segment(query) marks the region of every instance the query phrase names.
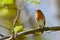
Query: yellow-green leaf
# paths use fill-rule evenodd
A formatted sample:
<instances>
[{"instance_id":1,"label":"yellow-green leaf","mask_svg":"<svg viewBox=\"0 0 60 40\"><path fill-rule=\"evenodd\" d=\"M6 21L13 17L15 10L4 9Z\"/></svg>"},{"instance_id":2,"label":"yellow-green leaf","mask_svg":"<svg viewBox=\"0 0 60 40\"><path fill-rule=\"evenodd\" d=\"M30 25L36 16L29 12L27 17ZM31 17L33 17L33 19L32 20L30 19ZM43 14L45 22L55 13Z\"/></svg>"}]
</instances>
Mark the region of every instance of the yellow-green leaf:
<instances>
[{"instance_id":1,"label":"yellow-green leaf","mask_svg":"<svg viewBox=\"0 0 60 40\"><path fill-rule=\"evenodd\" d=\"M4 5L3 1L0 0L0 6L3 6Z\"/></svg>"},{"instance_id":2,"label":"yellow-green leaf","mask_svg":"<svg viewBox=\"0 0 60 40\"><path fill-rule=\"evenodd\" d=\"M26 2L36 4L40 4L39 0L26 0Z\"/></svg>"},{"instance_id":3,"label":"yellow-green leaf","mask_svg":"<svg viewBox=\"0 0 60 40\"><path fill-rule=\"evenodd\" d=\"M5 9L0 10L0 17L6 15L8 13L8 9L7 8L3 8Z\"/></svg>"},{"instance_id":4,"label":"yellow-green leaf","mask_svg":"<svg viewBox=\"0 0 60 40\"><path fill-rule=\"evenodd\" d=\"M22 29L22 25L18 25L20 26L16 26L14 29L15 33L16 33Z\"/></svg>"},{"instance_id":5,"label":"yellow-green leaf","mask_svg":"<svg viewBox=\"0 0 60 40\"><path fill-rule=\"evenodd\" d=\"M13 4L14 0L2 0L4 4Z\"/></svg>"},{"instance_id":6,"label":"yellow-green leaf","mask_svg":"<svg viewBox=\"0 0 60 40\"><path fill-rule=\"evenodd\" d=\"M40 2L34 1L31 2L34 4L40 4Z\"/></svg>"}]
</instances>

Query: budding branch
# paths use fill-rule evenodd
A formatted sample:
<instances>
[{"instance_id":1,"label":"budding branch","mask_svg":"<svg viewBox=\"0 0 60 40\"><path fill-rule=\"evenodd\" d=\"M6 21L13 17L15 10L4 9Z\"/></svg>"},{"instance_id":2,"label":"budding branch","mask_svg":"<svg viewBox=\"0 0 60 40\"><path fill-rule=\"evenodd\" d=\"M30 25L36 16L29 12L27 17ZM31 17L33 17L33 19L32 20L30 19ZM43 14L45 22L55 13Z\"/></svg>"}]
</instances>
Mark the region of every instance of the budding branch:
<instances>
[{"instance_id":1,"label":"budding branch","mask_svg":"<svg viewBox=\"0 0 60 40\"><path fill-rule=\"evenodd\" d=\"M60 27L58 26L54 27L46 27L40 28L32 29L25 31L21 32L16 35L18 36L16 37L25 35L29 34L33 34L35 32L40 32L44 31L42 32L47 31L59 31L60 29Z\"/></svg>"},{"instance_id":2,"label":"budding branch","mask_svg":"<svg viewBox=\"0 0 60 40\"><path fill-rule=\"evenodd\" d=\"M34 34L34 32L40 32L44 31L42 32L47 31L59 31L60 30L60 26L55 26L57 27L46 27L40 28L32 29L25 31L18 33L17 32L17 36L14 38L21 36L30 34ZM7 39L10 37L5 37L0 39L5 39L3 38Z\"/></svg>"}]
</instances>

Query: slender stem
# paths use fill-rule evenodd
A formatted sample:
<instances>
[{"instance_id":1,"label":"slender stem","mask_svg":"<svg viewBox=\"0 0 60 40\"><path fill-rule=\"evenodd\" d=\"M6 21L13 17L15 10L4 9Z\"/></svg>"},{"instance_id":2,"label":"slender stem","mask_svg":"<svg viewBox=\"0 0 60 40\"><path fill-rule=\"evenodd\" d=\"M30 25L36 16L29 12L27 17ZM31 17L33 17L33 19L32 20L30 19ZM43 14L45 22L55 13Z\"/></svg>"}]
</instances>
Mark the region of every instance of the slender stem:
<instances>
[{"instance_id":1,"label":"slender stem","mask_svg":"<svg viewBox=\"0 0 60 40\"><path fill-rule=\"evenodd\" d=\"M13 40L15 40L14 37L15 34L14 29L16 25L17 19L19 18L20 14L20 9L19 11L18 9L17 14L14 20L13 25L13 30L12 28L13 32Z\"/></svg>"},{"instance_id":2,"label":"slender stem","mask_svg":"<svg viewBox=\"0 0 60 40\"><path fill-rule=\"evenodd\" d=\"M4 28L8 30L12 30L2 25L0 25L0 27Z\"/></svg>"},{"instance_id":3,"label":"slender stem","mask_svg":"<svg viewBox=\"0 0 60 40\"><path fill-rule=\"evenodd\" d=\"M10 38L10 37L11 36L7 37L0 38L0 40L4 40Z\"/></svg>"}]
</instances>

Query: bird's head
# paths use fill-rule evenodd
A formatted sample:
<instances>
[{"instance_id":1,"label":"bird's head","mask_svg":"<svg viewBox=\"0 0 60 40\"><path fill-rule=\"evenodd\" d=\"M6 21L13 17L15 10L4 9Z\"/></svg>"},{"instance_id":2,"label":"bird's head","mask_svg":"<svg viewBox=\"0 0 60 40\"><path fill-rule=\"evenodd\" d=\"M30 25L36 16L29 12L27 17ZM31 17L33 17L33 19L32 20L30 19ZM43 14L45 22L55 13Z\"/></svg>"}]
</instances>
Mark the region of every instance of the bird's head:
<instances>
[{"instance_id":1,"label":"bird's head","mask_svg":"<svg viewBox=\"0 0 60 40\"><path fill-rule=\"evenodd\" d=\"M44 16L41 10L36 10L36 19L38 20L44 18Z\"/></svg>"}]
</instances>

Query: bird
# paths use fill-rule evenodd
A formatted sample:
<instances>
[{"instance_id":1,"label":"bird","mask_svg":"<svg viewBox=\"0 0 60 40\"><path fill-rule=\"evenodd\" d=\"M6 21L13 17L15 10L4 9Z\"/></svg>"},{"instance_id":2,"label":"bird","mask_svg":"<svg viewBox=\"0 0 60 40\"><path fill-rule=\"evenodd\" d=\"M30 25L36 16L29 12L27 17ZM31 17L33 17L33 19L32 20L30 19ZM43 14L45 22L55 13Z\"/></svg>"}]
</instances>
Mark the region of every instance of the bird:
<instances>
[{"instance_id":1,"label":"bird","mask_svg":"<svg viewBox=\"0 0 60 40\"><path fill-rule=\"evenodd\" d=\"M40 10L36 10L35 19L38 26L38 27L43 29L43 28L45 25L45 17L42 11ZM42 33L43 33L43 32L42 31Z\"/></svg>"}]
</instances>

